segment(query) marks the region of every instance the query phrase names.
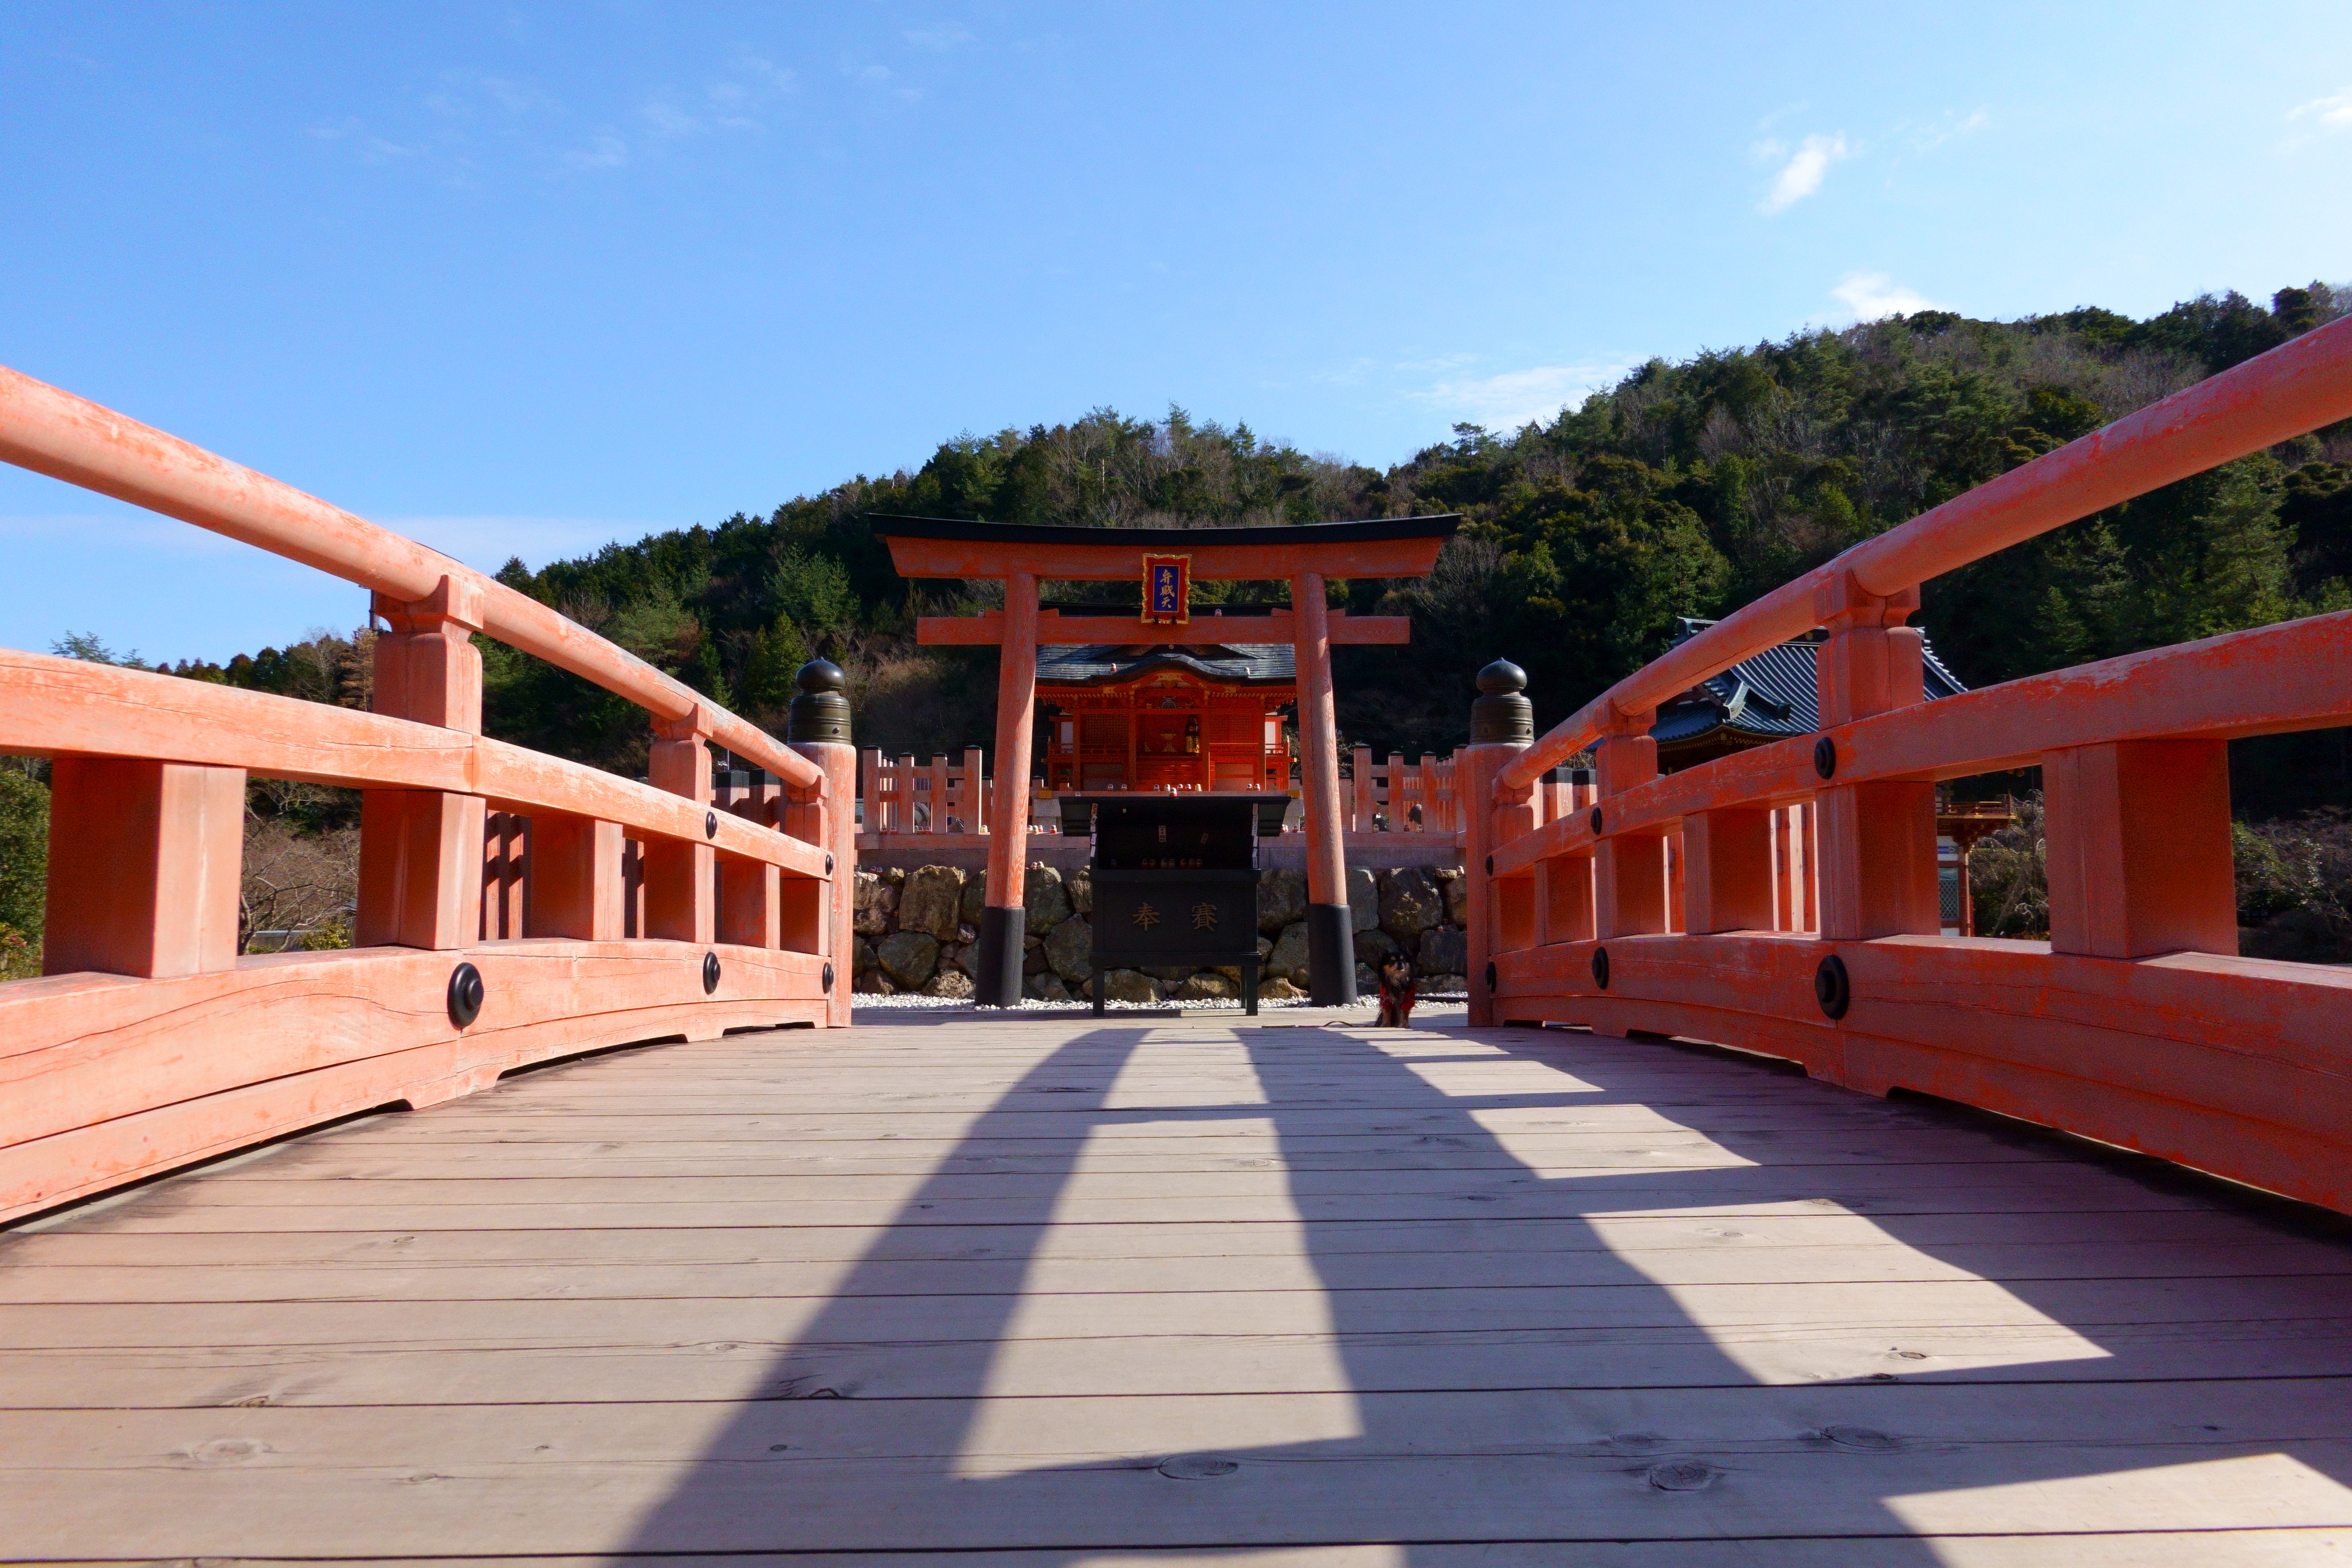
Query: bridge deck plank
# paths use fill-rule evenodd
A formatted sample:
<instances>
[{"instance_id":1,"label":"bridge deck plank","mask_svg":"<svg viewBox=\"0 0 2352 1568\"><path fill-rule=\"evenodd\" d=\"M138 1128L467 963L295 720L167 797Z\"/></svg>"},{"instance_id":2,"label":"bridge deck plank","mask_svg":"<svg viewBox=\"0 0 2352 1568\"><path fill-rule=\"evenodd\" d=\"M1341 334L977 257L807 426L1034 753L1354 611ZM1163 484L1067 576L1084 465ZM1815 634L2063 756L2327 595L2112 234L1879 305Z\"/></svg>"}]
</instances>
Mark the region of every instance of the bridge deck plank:
<instances>
[{"instance_id":1,"label":"bridge deck plank","mask_svg":"<svg viewBox=\"0 0 2352 1568\"><path fill-rule=\"evenodd\" d=\"M1289 1568L1588 1563L1634 1564L2302 1563L2352 1553L2352 1257L2343 1232L2061 1144L1653 1043L1457 1027L1406 1037L1205 1021L993 1020L949 1015L875 1022L847 1038L780 1033L634 1052L520 1077L468 1101L353 1123L0 1234L0 1536L12 1558L641 1554L950 1552L965 1567L1198 1555Z\"/></svg>"}]
</instances>

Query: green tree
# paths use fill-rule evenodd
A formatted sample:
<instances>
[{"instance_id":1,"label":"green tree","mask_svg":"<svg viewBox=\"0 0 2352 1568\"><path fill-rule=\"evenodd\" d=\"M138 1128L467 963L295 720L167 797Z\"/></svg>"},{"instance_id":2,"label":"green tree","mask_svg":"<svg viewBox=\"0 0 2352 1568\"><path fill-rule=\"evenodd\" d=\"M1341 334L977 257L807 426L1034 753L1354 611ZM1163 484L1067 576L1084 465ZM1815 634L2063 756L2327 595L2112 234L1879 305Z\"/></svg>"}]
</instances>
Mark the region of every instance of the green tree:
<instances>
[{"instance_id":1,"label":"green tree","mask_svg":"<svg viewBox=\"0 0 2352 1568\"><path fill-rule=\"evenodd\" d=\"M24 978L39 973L39 946L45 918L49 792L25 769L0 760L0 979Z\"/></svg>"}]
</instances>

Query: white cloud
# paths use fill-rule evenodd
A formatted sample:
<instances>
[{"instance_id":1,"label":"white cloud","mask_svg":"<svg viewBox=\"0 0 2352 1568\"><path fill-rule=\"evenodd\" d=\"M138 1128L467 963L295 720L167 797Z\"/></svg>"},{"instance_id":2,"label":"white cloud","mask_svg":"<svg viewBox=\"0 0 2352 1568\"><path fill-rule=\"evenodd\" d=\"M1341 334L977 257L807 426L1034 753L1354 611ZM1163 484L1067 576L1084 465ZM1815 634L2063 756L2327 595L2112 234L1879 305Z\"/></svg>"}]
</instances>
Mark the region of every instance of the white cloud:
<instances>
[{"instance_id":1,"label":"white cloud","mask_svg":"<svg viewBox=\"0 0 2352 1568\"><path fill-rule=\"evenodd\" d=\"M1759 143L1755 150L1759 157L1775 160L1787 157L1759 210L1766 214L1776 214L1820 190L1830 164L1853 155L1843 132L1833 136L1808 135L1792 153L1782 143L1773 140Z\"/></svg>"},{"instance_id":2,"label":"white cloud","mask_svg":"<svg viewBox=\"0 0 2352 1568\"><path fill-rule=\"evenodd\" d=\"M895 72L877 62L855 70L845 69L856 80L871 89L888 91L891 96L905 101L918 101L923 97L923 89L907 86L892 86L898 80Z\"/></svg>"},{"instance_id":3,"label":"white cloud","mask_svg":"<svg viewBox=\"0 0 2352 1568\"><path fill-rule=\"evenodd\" d=\"M2352 88L2309 101L2290 110L2285 118L2291 121L2311 118L2323 128L2333 131L2352 127Z\"/></svg>"},{"instance_id":4,"label":"white cloud","mask_svg":"<svg viewBox=\"0 0 2352 1568\"><path fill-rule=\"evenodd\" d=\"M493 105L512 118L561 108L554 99L533 83L463 69L443 72L440 89L425 96L425 105L437 114L455 120L474 120L484 104Z\"/></svg>"},{"instance_id":5,"label":"white cloud","mask_svg":"<svg viewBox=\"0 0 2352 1568\"><path fill-rule=\"evenodd\" d=\"M656 131L667 135L683 135L700 130L702 121L663 99L655 99L645 104L643 114Z\"/></svg>"},{"instance_id":6,"label":"white cloud","mask_svg":"<svg viewBox=\"0 0 2352 1568\"><path fill-rule=\"evenodd\" d=\"M594 170L621 167L628 162L627 144L617 136L607 134L592 138L589 148L566 152L562 161L570 167L585 170Z\"/></svg>"},{"instance_id":7,"label":"white cloud","mask_svg":"<svg viewBox=\"0 0 2352 1568\"><path fill-rule=\"evenodd\" d=\"M1899 314L1905 315L1938 308L1934 302L1907 287L1895 284L1885 273L1855 271L1848 274L1829 292L1844 306L1853 321L1871 321Z\"/></svg>"},{"instance_id":8,"label":"white cloud","mask_svg":"<svg viewBox=\"0 0 2352 1568\"><path fill-rule=\"evenodd\" d=\"M772 92L794 92L799 88L797 74L792 69L779 66L765 58L746 53L737 56L737 64L747 73L762 80Z\"/></svg>"},{"instance_id":9,"label":"white cloud","mask_svg":"<svg viewBox=\"0 0 2352 1568\"><path fill-rule=\"evenodd\" d=\"M1416 395L1420 400L1469 421L1500 430L1515 430L1527 424L1552 419L1564 408L1580 405L1586 395L1612 384L1632 367L1624 364L1540 366L1479 378L1457 378L1438 382Z\"/></svg>"},{"instance_id":10,"label":"white cloud","mask_svg":"<svg viewBox=\"0 0 2352 1568\"><path fill-rule=\"evenodd\" d=\"M1961 118L1957 119L1948 111L1938 123L1912 129L1910 134L1912 151L1924 153L1978 131L1989 123L1989 111L1980 108Z\"/></svg>"},{"instance_id":11,"label":"white cloud","mask_svg":"<svg viewBox=\"0 0 2352 1568\"><path fill-rule=\"evenodd\" d=\"M756 56L739 55L734 62L740 73L751 80L717 79L704 85L697 103L694 93L678 94L666 88L647 98L640 112L659 134L678 138L713 129L762 132L766 125L756 116L765 103L797 90L794 74Z\"/></svg>"},{"instance_id":12,"label":"white cloud","mask_svg":"<svg viewBox=\"0 0 2352 1568\"><path fill-rule=\"evenodd\" d=\"M902 36L910 45L934 52L944 53L959 45L971 41L971 35L959 27L945 26L933 29L906 30Z\"/></svg>"}]
</instances>

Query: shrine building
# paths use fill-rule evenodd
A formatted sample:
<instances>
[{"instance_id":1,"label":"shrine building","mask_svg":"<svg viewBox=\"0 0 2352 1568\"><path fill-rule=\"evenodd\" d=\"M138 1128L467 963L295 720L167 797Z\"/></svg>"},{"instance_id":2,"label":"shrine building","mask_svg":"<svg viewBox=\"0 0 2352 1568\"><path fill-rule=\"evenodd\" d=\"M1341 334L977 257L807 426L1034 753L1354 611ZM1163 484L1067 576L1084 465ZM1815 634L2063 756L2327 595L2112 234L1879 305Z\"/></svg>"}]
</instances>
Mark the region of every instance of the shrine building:
<instances>
[{"instance_id":1,"label":"shrine building","mask_svg":"<svg viewBox=\"0 0 2352 1568\"><path fill-rule=\"evenodd\" d=\"M1051 791L1288 790L1293 754L1284 737L1284 711L1297 702L1296 653L1289 644L1172 645L1140 641L1126 644L1042 648L1036 669L1038 705L1046 728L1039 774ZM1195 624L1211 630L1223 615L1264 616L1273 605L1234 605L1202 610Z\"/></svg>"}]
</instances>

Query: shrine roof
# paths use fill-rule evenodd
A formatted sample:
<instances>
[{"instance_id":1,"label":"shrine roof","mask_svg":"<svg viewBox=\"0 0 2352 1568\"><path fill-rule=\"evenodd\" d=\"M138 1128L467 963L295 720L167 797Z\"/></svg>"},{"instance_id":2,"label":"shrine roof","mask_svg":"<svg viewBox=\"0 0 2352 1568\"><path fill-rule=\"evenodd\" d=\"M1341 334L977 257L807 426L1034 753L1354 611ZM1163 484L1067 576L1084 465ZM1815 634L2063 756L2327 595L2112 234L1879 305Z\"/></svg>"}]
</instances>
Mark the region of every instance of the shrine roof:
<instances>
[{"instance_id":1,"label":"shrine roof","mask_svg":"<svg viewBox=\"0 0 2352 1568\"><path fill-rule=\"evenodd\" d=\"M1250 686L1288 686L1296 683L1295 648L1288 644L1179 646L1138 644L1041 647L1035 671L1036 683L1041 687L1106 686L1138 679L1162 668L1184 669L1214 683Z\"/></svg>"},{"instance_id":2,"label":"shrine roof","mask_svg":"<svg viewBox=\"0 0 2352 1568\"><path fill-rule=\"evenodd\" d=\"M1801 639L1769 647L1727 668L1662 707L1649 734L1663 745L1690 743L1720 731L1729 731L1728 738L1758 743L1815 732L1818 716L1816 641ZM1941 662L1930 644L1924 647L1923 696L1931 701L1968 689ZM1685 617L1670 647L1686 639L1712 622Z\"/></svg>"}]
</instances>

